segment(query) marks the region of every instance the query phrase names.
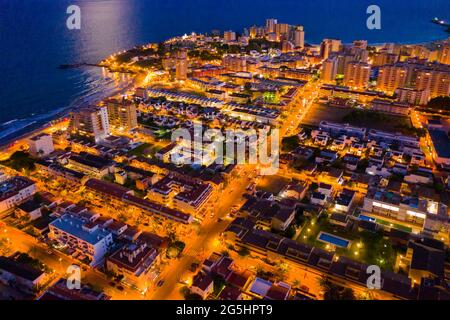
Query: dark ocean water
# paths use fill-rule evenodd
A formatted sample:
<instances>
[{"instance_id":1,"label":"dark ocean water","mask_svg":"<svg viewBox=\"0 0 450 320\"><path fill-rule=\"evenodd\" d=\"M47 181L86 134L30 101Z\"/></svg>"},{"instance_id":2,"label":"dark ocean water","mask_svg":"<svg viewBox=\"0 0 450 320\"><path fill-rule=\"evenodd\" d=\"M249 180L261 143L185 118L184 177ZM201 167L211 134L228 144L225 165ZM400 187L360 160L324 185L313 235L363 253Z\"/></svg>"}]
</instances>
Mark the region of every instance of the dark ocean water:
<instances>
[{"instance_id":1,"label":"dark ocean water","mask_svg":"<svg viewBox=\"0 0 450 320\"><path fill-rule=\"evenodd\" d=\"M114 52L149 42L157 42L173 36L193 32L207 32L213 29L242 31L243 28L256 24L263 25L266 18L273 17L282 22L305 25L307 42L318 43L325 37L335 37L347 42L357 39L366 39L373 43L395 42L414 43L441 39L449 36L442 28L428 22L436 16L450 20L450 1L444 0L245 0L0 0L0 141L13 138L50 120L65 110L97 100L110 94L117 85L127 85L127 79L116 79L110 75L105 75L100 68L87 68L64 70L57 69L57 65L81 62L96 62ZM366 28L366 8L372 4L380 5L382 12L382 30L371 31ZM66 8L73 3L81 7L82 21L82 30L67 30L66 25Z\"/></svg>"}]
</instances>

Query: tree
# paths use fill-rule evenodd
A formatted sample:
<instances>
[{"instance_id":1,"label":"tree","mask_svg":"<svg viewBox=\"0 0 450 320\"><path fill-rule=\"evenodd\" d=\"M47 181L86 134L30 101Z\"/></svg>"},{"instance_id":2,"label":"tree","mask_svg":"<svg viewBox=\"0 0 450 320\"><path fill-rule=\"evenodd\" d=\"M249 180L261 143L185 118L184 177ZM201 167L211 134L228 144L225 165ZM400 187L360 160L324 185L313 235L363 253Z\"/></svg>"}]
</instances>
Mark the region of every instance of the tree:
<instances>
[{"instance_id":1,"label":"tree","mask_svg":"<svg viewBox=\"0 0 450 320\"><path fill-rule=\"evenodd\" d=\"M324 299L327 300L356 300L355 296L354 291L350 288L339 286L331 282L328 278L324 277L323 277L319 279L319 284L325 292L324 295Z\"/></svg>"},{"instance_id":2,"label":"tree","mask_svg":"<svg viewBox=\"0 0 450 320\"><path fill-rule=\"evenodd\" d=\"M238 252L239 255L243 257L245 257L250 255L250 252L248 248L242 247Z\"/></svg>"},{"instance_id":3,"label":"tree","mask_svg":"<svg viewBox=\"0 0 450 320\"><path fill-rule=\"evenodd\" d=\"M428 108L440 110L444 110L449 111L450 109L450 96L439 96L441 97L436 97L430 100L427 105L429 107Z\"/></svg>"}]
</instances>

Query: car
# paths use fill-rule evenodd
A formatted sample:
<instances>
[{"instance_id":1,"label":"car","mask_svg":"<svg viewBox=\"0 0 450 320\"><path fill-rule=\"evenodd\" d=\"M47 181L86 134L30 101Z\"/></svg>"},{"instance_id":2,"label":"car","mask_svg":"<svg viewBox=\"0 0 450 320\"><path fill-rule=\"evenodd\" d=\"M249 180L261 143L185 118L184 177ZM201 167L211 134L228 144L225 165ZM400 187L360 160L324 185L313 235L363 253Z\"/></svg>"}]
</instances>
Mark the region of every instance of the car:
<instances>
[{"instance_id":1,"label":"car","mask_svg":"<svg viewBox=\"0 0 450 320\"><path fill-rule=\"evenodd\" d=\"M165 281L163 280L159 280L157 283L157 287L159 287L163 286L163 285Z\"/></svg>"}]
</instances>

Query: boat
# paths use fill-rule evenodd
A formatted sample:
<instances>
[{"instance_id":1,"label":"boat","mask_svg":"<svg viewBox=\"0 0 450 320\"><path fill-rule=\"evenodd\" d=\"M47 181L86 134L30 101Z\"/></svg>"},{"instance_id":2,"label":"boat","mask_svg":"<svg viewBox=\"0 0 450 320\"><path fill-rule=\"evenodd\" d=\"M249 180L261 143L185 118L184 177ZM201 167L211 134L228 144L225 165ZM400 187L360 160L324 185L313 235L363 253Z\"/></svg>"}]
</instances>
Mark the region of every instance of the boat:
<instances>
[{"instance_id":1,"label":"boat","mask_svg":"<svg viewBox=\"0 0 450 320\"><path fill-rule=\"evenodd\" d=\"M433 23L441 26L448 27L449 27L450 30L450 24L448 23L445 22L447 21L438 18L436 17L430 21Z\"/></svg>"}]
</instances>

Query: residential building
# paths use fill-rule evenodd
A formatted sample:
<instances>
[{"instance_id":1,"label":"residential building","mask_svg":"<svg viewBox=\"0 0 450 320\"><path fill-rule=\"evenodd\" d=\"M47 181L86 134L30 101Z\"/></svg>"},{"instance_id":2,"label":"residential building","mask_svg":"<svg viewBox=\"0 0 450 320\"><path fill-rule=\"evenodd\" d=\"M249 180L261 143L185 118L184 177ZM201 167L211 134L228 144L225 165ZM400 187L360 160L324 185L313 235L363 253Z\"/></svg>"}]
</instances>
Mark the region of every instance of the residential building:
<instances>
[{"instance_id":1,"label":"residential building","mask_svg":"<svg viewBox=\"0 0 450 320\"><path fill-rule=\"evenodd\" d=\"M335 82L336 77L338 69L338 61L336 57L332 57L323 61L322 65L321 76L321 80L325 83L329 83L331 84Z\"/></svg>"},{"instance_id":2,"label":"residential building","mask_svg":"<svg viewBox=\"0 0 450 320\"><path fill-rule=\"evenodd\" d=\"M373 215L382 219L388 219L407 226L411 228L414 233L423 233L437 238L448 237L448 219L447 206L442 203L435 200L424 197L404 196L397 192L380 190L374 188L369 190L364 200L363 211L365 215Z\"/></svg>"},{"instance_id":3,"label":"residential building","mask_svg":"<svg viewBox=\"0 0 450 320\"><path fill-rule=\"evenodd\" d=\"M370 77L371 68L369 64L362 62L351 62L347 64L347 65L344 71L344 85L353 88L360 89L364 89L368 86Z\"/></svg>"},{"instance_id":4,"label":"residential building","mask_svg":"<svg viewBox=\"0 0 450 320\"><path fill-rule=\"evenodd\" d=\"M450 72L446 71L436 70L429 70L426 69L417 71L417 76L415 82L415 90L429 90L431 98L442 96L446 96L450 95Z\"/></svg>"},{"instance_id":5,"label":"residential building","mask_svg":"<svg viewBox=\"0 0 450 320\"><path fill-rule=\"evenodd\" d=\"M84 220L71 214L64 214L62 217L50 223L49 227L50 229L49 238L56 240L63 245L67 245L72 249L87 257L90 265L95 266L102 262L105 256L111 248L113 244L113 238L111 233L102 228L97 224L91 222L87 222Z\"/></svg>"},{"instance_id":6,"label":"residential building","mask_svg":"<svg viewBox=\"0 0 450 320\"><path fill-rule=\"evenodd\" d=\"M320 49L320 54L323 59L328 59L331 54L339 52L341 50L341 46L342 44L341 40L333 39L324 39L321 44Z\"/></svg>"},{"instance_id":7,"label":"residential building","mask_svg":"<svg viewBox=\"0 0 450 320\"><path fill-rule=\"evenodd\" d=\"M367 129L353 126L346 124L335 123L326 121L321 121L319 127L322 131L330 133L333 137L339 137L343 135L346 135L352 137L356 137L360 139L364 139L366 135Z\"/></svg>"},{"instance_id":8,"label":"residential building","mask_svg":"<svg viewBox=\"0 0 450 320\"><path fill-rule=\"evenodd\" d=\"M176 55L175 61L176 77L177 80L183 80L181 81L187 80L188 66L187 55L187 51L185 50L180 50Z\"/></svg>"},{"instance_id":9,"label":"residential building","mask_svg":"<svg viewBox=\"0 0 450 320\"><path fill-rule=\"evenodd\" d=\"M29 199L36 193L36 186L35 182L25 177L17 176L7 180L0 184L0 213L13 209L16 205L20 204Z\"/></svg>"},{"instance_id":10,"label":"residential building","mask_svg":"<svg viewBox=\"0 0 450 320\"><path fill-rule=\"evenodd\" d=\"M430 99L430 94L429 90L417 90L410 88L397 88L396 90L397 100L402 103L407 103L411 105L426 105Z\"/></svg>"},{"instance_id":11,"label":"residential building","mask_svg":"<svg viewBox=\"0 0 450 320\"><path fill-rule=\"evenodd\" d=\"M119 249L106 259L106 266L107 270L118 276L123 276L124 281L129 284L138 288L142 291L146 291L146 290L150 283L150 272L158 257L158 251L144 243L136 243L128 244Z\"/></svg>"},{"instance_id":12,"label":"residential building","mask_svg":"<svg viewBox=\"0 0 450 320\"><path fill-rule=\"evenodd\" d=\"M71 112L70 117L69 131L74 134L78 134L92 138L97 142L102 140L109 136L110 132L110 128L108 116L107 107L103 106L104 107L89 107L83 108L79 110Z\"/></svg>"},{"instance_id":13,"label":"residential building","mask_svg":"<svg viewBox=\"0 0 450 320\"><path fill-rule=\"evenodd\" d=\"M379 70L376 89L392 95L396 89L404 87L406 83L407 79L407 75L408 69L401 66L395 65L384 65L379 68Z\"/></svg>"},{"instance_id":14,"label":"residential building","mask_svg":"<svg viewBox=\"0 0 450 320\"><path fill-rule=\"evenodd\" d=\"M266 20L266 32L269 33L274 33L275 31L275 25L278 24L278 20L276 19L271 18Z\"/></svg>"},{"instance_id":15,"label":"residential building","mask_svg":"<svg viewBox=\"0 0 450 320\"><path fill-rule=\"evenodd\" d=\"M429 135L431 139L431 143L430 147L432 148L432 155L434 160L437 164L450 166L450 140L448 135L446 131L439 129L429 129Z\"/></svg>"},{"instance_id":16,"label":"residential building","mask_svg":"<svg viewBox=\"0 0 450 320\"><path fill-rule=\"evenodd\" d=\"M138 126L136 105L132 101L123 99L122 101L115 99L106 100L106 104L108 112L108 117L110 125L115 128L120 130L124 130L128 131L137 127Z\"/></svg>"},{"instance_id":17,"label":"residential building","mask_svg":"<svg viewBox=\"0 0 450 320\"><path fill-rule=\"evenodd\" d=\"M114 162L106 158L83 152L79 154L73 154L68 157L68 167L80 172L82 172L93 177L102 178L111 173L113 173L114 167Z\"/></svg>"},{"instance_id":18,"label":"residential building","mask_svg":"<svg viewBox=\"0 0 450 320\"><path fill-rule=\"evenodd\" d=\"M34 157L39 157L37 158L45 157L51 154L55 150L54 147L52 136L48 134L44 133L39 134L32 137L28 140L29 149L29 153Z\"/></svg>"},{"instance_id":19,"label":"residential building","mask_svg":"<svg viewBox=\"0 0 450 320\"><path fill-rule=\"evenodd\" d=\"M378 52L373 55L372 65L375 66L379 66L390 65L395 63L398 62L399 57L398 55L394 53L384 52Z\"/></svg>"},{"instance_id":20,"label":"residential building","mask_svg":"<svg viewBox=\"0 0 450 320\"><path fill-rule=\"evenodd\" d=\"M224 41L227 43L231 42L235 42L237 38L236 37L236 33L234 31L228 30L230 31L225 31L224 34Z\"/></svg>"},{"instance_id":21,"label":"residential building","mask_svg":"<svg viewBox=\"0 0 450 320\"><path fill-rule=\"evenodd\" d=\"M293 32L292 41L295 47L297 47L303 49L305 44L305 32L303 26L296 26L293 28Z\"/></svg>"},{"instance_id":22,"label":"residential building","mask_svg":"<svg viewBox=\"0 0 450 320\"><path fill-rule=\"evenodd\" d=\"M407 116L409 114L410 110L410 106L408 103L398 102L382 99L377 99L379 98L372 100L371 105L371 109L375 111L384 113Z\"/></svg>"},{"instance_id":23,"label":"residential building","mask_svg":"<svg viewBox=\"0 0 450 320\"><path fill-rule=\"evenodd\" d=\"M213 190L210 184L206 183L197 182L187 177L184 177L172 175L168 175L153 185L149 192L149 197L155 201L172 207L177 210L192 214L199 214L205 207L212 195Z\"/></svg>"},{"instance_id":24,"label":"residential building","mask_svg":"<svg viewBox=\"0 0 450 320\"><path fill-rule=\"evenodd\" d=\"M439 51L439 62L443 64L450 65L450 44L445 44Z\"/></svg>"},{"instance_id":25,"label":"residential building","mask_svg":"<svg viewBox=\"0 0 450 320\"><path fill-rule=\"evenodd\" d=\"M58 300L75 301L79 301L81 300L86 301L109 300L112 298L108 296L105 293L94 290L87 285L82 284L79 289L73 288L74 289L69 289L67 284L69 280L63 278L59 280L44 293L38 300L49 300L53 301Z\"/></svg>"},{"instance_id":26,"label":"residential building","mask_svg":"<svg viewBox=\"0 0 450 320\"><path fill-rule=\"evenodd\" d=\"M231 55L225 55L222 60L222 66L226 69L230 71L239 72L246 72L247 70L247 58L244 56L237 55L233 55L229 54Z\"/></svg>"},{"instance_id":27,"label":"residential building","mask_svg":"<svg viewBox=\"0 0 450 320\"><path fill-rule=\"evenodd\" d=\"M37 219L41 217L42 215L41 208L42 210L42 205L38 202L34 200L29 200L19 205L17 209L20 215L22 215L27 217L32 221Z\"/></svg>"},{"instance_id":28,"label":"residential building","mask_svg":"<svg viewBox=\"0 0 450 320\"><path fill-rule=\"evenodd\" d=\"M198 274L194 276L192 284L190 288L191 292L200 296L204 299L206 299L213 291L213 285L214 283L212 278L206 274L202 272L199 272Z\"/></svg>"},{"instance_id":29,"label":"residential building","mask_svg":"<svg viewBox=\"0 0 450 320\"><path fill-rule=\"evenodd\" d=\"M13 283L19 288L31 294L35 292L35 290L47 280L45 272L37 269L26 264L15 261L13 258L8 257L0 256L0 282L8 286Z\"/></svg>"}]
</instances>

